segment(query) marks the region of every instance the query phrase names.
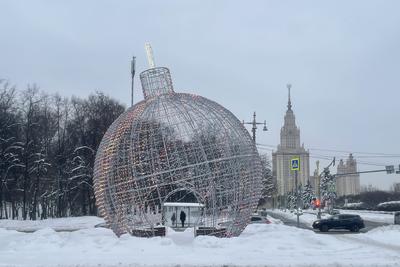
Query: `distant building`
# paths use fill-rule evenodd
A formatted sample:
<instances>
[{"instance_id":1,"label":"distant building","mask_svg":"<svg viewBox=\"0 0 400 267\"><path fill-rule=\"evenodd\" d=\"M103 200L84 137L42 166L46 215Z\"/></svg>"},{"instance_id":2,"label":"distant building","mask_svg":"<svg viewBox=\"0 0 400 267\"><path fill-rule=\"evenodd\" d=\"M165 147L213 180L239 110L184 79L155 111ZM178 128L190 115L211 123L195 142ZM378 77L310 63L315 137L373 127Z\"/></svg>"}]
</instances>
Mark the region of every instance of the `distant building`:
<instances>
[{"instance_id":1,"label":"distant building","mask_svg":"<svg viewBox=\"0 0 400 267\"><path fill-rule=\"evenodd\" d=\"M317 187L319 183L319 161L316 162L317 167L314 171L313 175L311 175L309 179L310 181L310 183L315 193L317 193Z\"/></svg>"},{"instance_id":2,"label":"distant building","mask_svg":"<svg viewBox=\"0 0 400 267\"><path fill-rule=\"evenodd\" d=\"M360 193L360 174L349 174L342 176L337 176L336 181L336 190L337 196L355 195ZM346 163L341 159L338 165L337 170L337 174L342 174L353 173L357 172L357 163L352 154L350 154L348 160L347 158Z\"/></svg>"},{"instance_id":3,"label":"distant building","mask_svg":"<svg viewBox=\"0 0 400 267\"><path fill-rule=\"evenodd\" d=\"M393 186L393 191L396 192L400 192L400 183L394 183Z\"/></svg>"},{"instance_id":4,"label":"distant building","mask_svg":"<svg viewBox=\"0 0 400 267\"><path fill-rule=\"evenodd\" d=\"M290 95L290 86L288 86L289 92L288 102L286 114L284 118L284 123L280 133L280 143L278 146L276 151L272 153L273 163L273 176L277 186L278 195L282 196L295 189L295 183L294 172L290 170L290 160L294 157L300 157L300 170L298 174L298 183L304 186L309 178L309 152L305 150L304 145L300 146L300 129L296 126L294 113L293 113Z\"/></svg>"},{"instance_id":5,"label":"distant building","mask_svg":"<svg viewBox=\"0 0 400 267\"><path fill-rule=\"evenodd\" d=\"M373 184L367 184L369 185L365 185L361 186L360 192L370 192L379 191L379 188L375 186L371 185Z\"/></svg>"}]
</instances>

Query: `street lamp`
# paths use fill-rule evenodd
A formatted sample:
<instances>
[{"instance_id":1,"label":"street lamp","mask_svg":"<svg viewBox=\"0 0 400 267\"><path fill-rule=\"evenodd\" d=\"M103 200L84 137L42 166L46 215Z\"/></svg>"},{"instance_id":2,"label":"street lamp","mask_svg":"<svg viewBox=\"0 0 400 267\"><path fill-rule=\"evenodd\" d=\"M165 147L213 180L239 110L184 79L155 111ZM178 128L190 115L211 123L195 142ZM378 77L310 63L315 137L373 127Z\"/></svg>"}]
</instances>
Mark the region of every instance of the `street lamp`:
<instances>
[{"instance_id":1,"label":"street lamp","mask_svg":"<svg viewBox=\"0 0 400 267\"><path fill-rule=\"evenodd\" d=\"M257 125L264 125L263 130L264 131L268 131L266 124L266 120L264 120L264 123L258 122L256 120L256 112L254 112L253 117L253 121L251 122L244 122L244 120L242 121L243 125L248 124L252 125L252 135L254 143L256 143L256 135Z\"/></svg>"}]
</instances>

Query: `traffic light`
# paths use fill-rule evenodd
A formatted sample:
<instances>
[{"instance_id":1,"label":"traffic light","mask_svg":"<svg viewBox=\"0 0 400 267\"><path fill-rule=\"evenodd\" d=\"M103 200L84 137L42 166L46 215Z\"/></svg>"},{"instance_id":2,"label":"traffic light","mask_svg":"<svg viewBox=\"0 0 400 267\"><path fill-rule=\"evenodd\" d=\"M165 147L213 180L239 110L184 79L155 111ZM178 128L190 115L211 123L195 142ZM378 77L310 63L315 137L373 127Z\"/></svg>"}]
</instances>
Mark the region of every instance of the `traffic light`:
<instances>
[{"instance_id":1,"label":"traffic light","mask_svg":"<svg viewBox=\"0 0 400 267\"><path fill-rule=\"evenodd\" d=\"M387 174L393 174L395 172L394 165L388 165L390 166L385 166L385 167Z\"/></svg>"}]
</instances>

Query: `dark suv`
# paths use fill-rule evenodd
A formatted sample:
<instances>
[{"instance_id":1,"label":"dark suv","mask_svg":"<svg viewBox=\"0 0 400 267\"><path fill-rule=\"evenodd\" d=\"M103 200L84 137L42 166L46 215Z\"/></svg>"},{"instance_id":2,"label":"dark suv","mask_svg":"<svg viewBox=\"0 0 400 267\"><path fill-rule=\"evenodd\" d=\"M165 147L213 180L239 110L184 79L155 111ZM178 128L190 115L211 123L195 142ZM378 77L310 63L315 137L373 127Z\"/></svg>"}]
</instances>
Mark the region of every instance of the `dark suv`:
<instances>
[{"instance_id":1,"label":"dark suv","mask_svg":"<svg viewBox=\"0 0 400 267\"><path fill-rule=\"evenodd\" d=\"M330 217L327 219L323 219L315 221L312 225L314 229L318 229L322 232L325 232L330 230L331 229L345 229L349 230L353 232L357 232L361 229L365 227L363 219L358 215L344 214L340 214L338 215L334 215Z\"/></svg>"}]
</instances>

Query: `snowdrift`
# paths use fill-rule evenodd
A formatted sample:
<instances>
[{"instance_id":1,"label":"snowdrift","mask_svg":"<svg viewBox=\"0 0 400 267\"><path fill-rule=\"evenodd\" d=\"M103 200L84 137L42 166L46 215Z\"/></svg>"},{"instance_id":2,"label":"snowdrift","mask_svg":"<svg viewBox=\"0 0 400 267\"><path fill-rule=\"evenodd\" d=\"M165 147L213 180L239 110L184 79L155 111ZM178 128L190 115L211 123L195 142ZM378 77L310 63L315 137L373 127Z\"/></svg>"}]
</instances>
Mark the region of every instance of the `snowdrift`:
<instances>
[{"instance_id":1,"label":"snowdrift","mask_svg":"<svg viewBox=\"0 0 400 267\"><path fill-rule=\"evenodd\" d=\"M0 229L0 266L16 266L20 267L35 266L47 267L52 266L94 266L98 267L107 266L198 266L304 266L399 266L400 260L400 247L399 240L400 226L393 226L379 228L366 234L348 235L322 235L309 230L299 229L279 224L254 224L248 226L239 237L231 238L221 238L202 236L194 238L192 229L188 229L184 232L178 232L168 229L166 237L140 238L127 235L122 235L119 239L110 229L100 228L89 228L71 232L57 232L50 228L45 228L32 233L24 233L13 230Z\"/></svg>"}]
</instances>

